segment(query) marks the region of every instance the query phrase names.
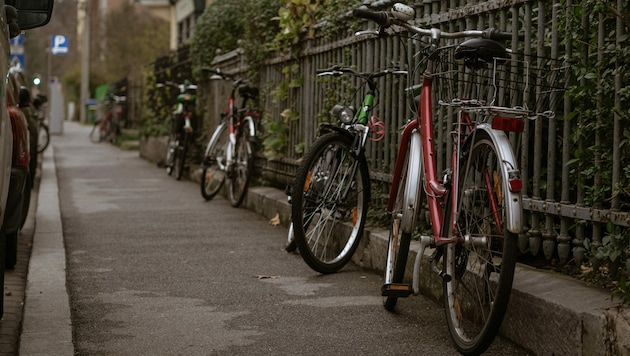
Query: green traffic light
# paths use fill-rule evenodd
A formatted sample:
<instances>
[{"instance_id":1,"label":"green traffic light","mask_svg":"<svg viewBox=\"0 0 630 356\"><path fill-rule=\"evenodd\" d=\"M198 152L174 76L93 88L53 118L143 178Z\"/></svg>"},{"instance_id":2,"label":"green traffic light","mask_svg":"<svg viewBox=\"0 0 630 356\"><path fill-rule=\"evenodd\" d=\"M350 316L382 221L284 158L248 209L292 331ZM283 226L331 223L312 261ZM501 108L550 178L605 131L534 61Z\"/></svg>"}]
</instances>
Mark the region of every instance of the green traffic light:
<instances>
[{"instance_id":1,"label":"green traffic light","mask_svg":"<svg viewBox=\"0 0 630 356\"><path fill-rule=\"evenodd\" d=\"M41 83L41 78L37 77L36 76L33 80L33 84L36 86L39 86Z\"/></svg>"}]
</instances>

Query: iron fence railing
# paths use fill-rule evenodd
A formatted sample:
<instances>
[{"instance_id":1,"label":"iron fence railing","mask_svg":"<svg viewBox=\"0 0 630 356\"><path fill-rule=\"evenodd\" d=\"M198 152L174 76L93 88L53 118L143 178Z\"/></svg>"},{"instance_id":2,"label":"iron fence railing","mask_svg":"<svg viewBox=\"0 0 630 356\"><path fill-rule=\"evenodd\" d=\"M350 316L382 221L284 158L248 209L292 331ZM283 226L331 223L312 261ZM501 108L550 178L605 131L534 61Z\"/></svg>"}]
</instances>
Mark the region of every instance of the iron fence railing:
<instances>
[{"instance_id":1,"label":"iron fence railing","mask_svg":"<svg viewBox=\"0 0 630 356\"><path fill-rule=\"evenodd\" d=\"M628 192L630 172L624 171L629 163L627 131L623 130L630 122L628 105L621 94L614 94L613 108L607 107L607 97L597 97L595 101L595 125L588 125L594 131L582 134L591 117L582 117L572 96L552 92L549 96L556 113L555 117L529 121L521 137L513 139L514 148L519 155L523 180L527 183L523 192L529 231L520 238L520 250L549 259L557 258L564 263L573 258L580 264L584 257L581 247L586 238L596 247L608 242L605 236L611 234L607 225L620 229L622 237L630 223ZM290 183L302 154L300 147L309 147L316 136L317 127L335 102L348 94L357 82L324 82L316 78L314 70L337 64L354 65L358 70L367 71L394 65L404 65L411 71L418 64L424 43L398 33L404 37L390 36L374 39L343 38L332 41L323 37L305 40L297 58L273 58L257 71L265 120L280 120L288 112L298 119L287 119L285 157L268 161L259 155L258 165L266 176L280 185ZM575 16L573 0L553 1L496 0L484 1L458 0L426 0L416 3L418 24L440 28L446 31L495 27L505 31L518 31L524 34L523 40L515 36L509 45L515 56L527 60L539 67L560 68L587 67L594 56L598 64L610 49L604 37L613 36L612 43L624 42L626 25L621 17L596 15L596 25L588 13L580 14L581 28L567 19ZM371 176L375 182L388 185L395 160L400 129L413 115L407 88L418 82L419 72L410 82L400 79L380 79L375 112L386 124L387 133L382 141L367 144ZM568 88L581 85L587 87L608 83L619 91L630 85L628 75L619 70L625 63L619 63L610 70L601 69L595 79L574 71L561 82ZM219 118L229 85L209 81L200 84L199 101L210 132L216 123L209 118ZM441 115L437 120L437 160L439 168L446 169L452 117ZM249 70L240 52L236 51L216 58L213 65L225 71L245 76ZM576 159L590 150L597 150L591 161ZM627 0L619 0L609 6L620 10L629 4ZM387 8L392 1L374 1L372 8ZM587 33L595 25L599 36ZM590 41L592 37L599 38L597 44ZM578 41L575 35L581 33L583 38ZM365 22L365 28L375 26ZM609 120L613 125L602 125ZM292 86L286 83L300 83Z\"/></svg>"}]
</instances>

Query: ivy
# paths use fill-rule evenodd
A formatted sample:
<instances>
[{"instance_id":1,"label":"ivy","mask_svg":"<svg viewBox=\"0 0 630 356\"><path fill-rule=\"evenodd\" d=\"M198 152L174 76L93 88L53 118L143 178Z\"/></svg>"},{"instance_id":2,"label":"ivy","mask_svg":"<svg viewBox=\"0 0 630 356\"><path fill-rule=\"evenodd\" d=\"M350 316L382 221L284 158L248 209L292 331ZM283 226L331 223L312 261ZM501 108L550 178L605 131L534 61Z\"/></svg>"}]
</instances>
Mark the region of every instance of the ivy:
<instances>
[{"instance_id":1,"label":"ivy","mask_svg":"<svg viewBox=\"0 0 630 356\"><path fill-rule=\"evenodd\" d=\"M214 1L210 4L199 18L195 28L195 33L192 39L191 46L191 56L193 67L197 67L207 65L208 67L218 52L225 53L239 48L239 40L244 39L246 21L248 17L243 11L249 1L243 0L223 0L221 1Z\"/></svg>"},{"instance_id":2,"label":"ivy","mask_svg":"<svg viewBox=\"0 0 630 356\"><path fill-rule=\"evenodd\" d=\"M598 0L583 0L569 9L566 17L562 17L560 28L561 33L566 34L565 41L573 47L573 67L574 81L567 93L572 99L574 113L567 118L575 122L572 143L582 142L586 144L581 147L576 147L571 164L579 174L572 174L574 186L582 185L586 194L585 203L604 206L608 203L607 198L613 194L619 196L624 211L630 209L630 175L624 170L620 183L613 187L609 184L595 185L595 181L610 182L612 178L612 168L614 163L620 163L622 168L630 165L630 148L628 136L624 134L620 149L620 162L613 162L612 154L615 118L621 121L621 127L628 127L630 123L630 107L627 103L630 99L630 76L621 75L621 90L616 90L614 77L622 73L630 73L630 64L627 60L630 56L629 25L630 11L626 5L619 10L611 6L610 2ZM622 19L624 33L617 36L617 19ZM598 37L600 26L604 28L604 41L600 43ZM617 94L622 104L622 109L615 109L615 98ZM597 144L596 137L600 140Z\"/></svg>"},{"instance_id":3,"label":"ivy","mask_svg":"<svg viewBox=\"0 0 630 356\"><path fill-rule=\"evenodd\" d=\"M144 83L143 112L140 134L144 136L160 136L168 134L170 127L167 120L164 118L169 118L171 109L164 99L164 95L158 91L154 67L154 65L144 69L143 74Z\"/></svg>"}]
</instances>

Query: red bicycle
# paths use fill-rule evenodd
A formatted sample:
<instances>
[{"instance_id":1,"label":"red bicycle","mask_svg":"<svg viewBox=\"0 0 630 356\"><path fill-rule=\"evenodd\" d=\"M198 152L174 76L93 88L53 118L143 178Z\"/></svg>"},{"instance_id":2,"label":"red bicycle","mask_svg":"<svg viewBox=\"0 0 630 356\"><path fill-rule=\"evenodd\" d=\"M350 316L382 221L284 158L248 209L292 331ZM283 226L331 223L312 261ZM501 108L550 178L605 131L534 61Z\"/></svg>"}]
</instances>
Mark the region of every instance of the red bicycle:
<instances>
[{"instance_id":1,"label":"red bicycle","mask_svg":"<svg viewBox=\"0 0 630 356\"><path fill-rule=\"evenodd\" d=\"M245 79L235 77L218 69L204 68L199 70L212 74L210 80L232 80L232 87L225 113L221 113L221 121L215 130L206 148L202 162L201 193L205 200L211 200L220 190L227 178L228 184L228 196L232 206L237 207L242 203L246 195L253 169L253 151L252 146L256 139L256 128L254 119L259 117L259 112L250 109L247 105L250 100L256 100L259 93L258 88L250 86ZM242 102L240 109L234 102L237 90Z\"/></svg>"},{"instance_id":2,"label":"red bicycle","mask_svg":"<svg viewBox=\"0 0 630 356\"><path fill-rule=\"evenodd\" d=\"M416 68L423 73L421 91L413 105L417 115L403 130L386 211L391 215L391 226L382 293L387 310L394 308L399 298L419 293L421 260L426 246L435 249L429 260L432 270L441 278L443 285L445 314L452 338L458 350L465 354L478 354L487 349L496 336L508 306L516 263L518 234L524 232L524 219L521 200L522 183L517 161L508 134L515 138L524 129L526 119L553 116L551 111L538 113L528 109L525 99L530 92L529 78L541 76L525 61L520 60L496 40L519 38L517 34L502 32L494 29L465 31L449 33L436 28L424 29L410 23L415 17L415 9L398 3L389 12L375 12L367 10L354 10L354 16L372 20L380 26L379 31L370 31L382 36L390 26L397 25L416 37L430 37L430 42L422 54L424 59ZM404 277L411 240L426 202L431 228L431 236L420 236L420 249L414 264L412 284L408 284ZM439 118L453 125L449 146L444 146L451 160L442 174L438 173L436 142L433 123ZM459 44L440 46L441 40L471 38Z\"/></svg>"}]
</instances>

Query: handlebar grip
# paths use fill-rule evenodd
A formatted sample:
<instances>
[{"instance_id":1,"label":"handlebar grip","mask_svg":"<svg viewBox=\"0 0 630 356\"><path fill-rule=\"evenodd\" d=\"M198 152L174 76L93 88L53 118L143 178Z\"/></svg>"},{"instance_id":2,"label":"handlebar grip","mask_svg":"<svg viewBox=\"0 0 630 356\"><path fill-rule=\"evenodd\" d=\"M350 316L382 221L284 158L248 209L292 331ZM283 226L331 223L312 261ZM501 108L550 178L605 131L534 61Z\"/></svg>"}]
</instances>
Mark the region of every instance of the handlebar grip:
<instances>
[{"instance_id":1,"label":"handlebar grip","mask_svg":"<svg viewBox=\"0 0 630 356\"><path fill-rule=\"evenodd\" d=\"M481 37L493 40L511 40L513 36L513 32L505 32L494 28L490 28L484 31L483 32L483 36ZM524 39L524 34L519 32L518 37L519 41Z\"/></svg>"},{"instance_id":2,"label":"handlebar grip","mask_svg":"<svg viewBox=\"0 0 630 356\"><path fill-rule=\"evenodd\" d=\"M353 16L358 18L362 18L374 21L381 26L387 26L389 23L389 18L386 12L382 11L377 12L363 9L354 9L353 12Z\"/></svg>"}]
</instances>

